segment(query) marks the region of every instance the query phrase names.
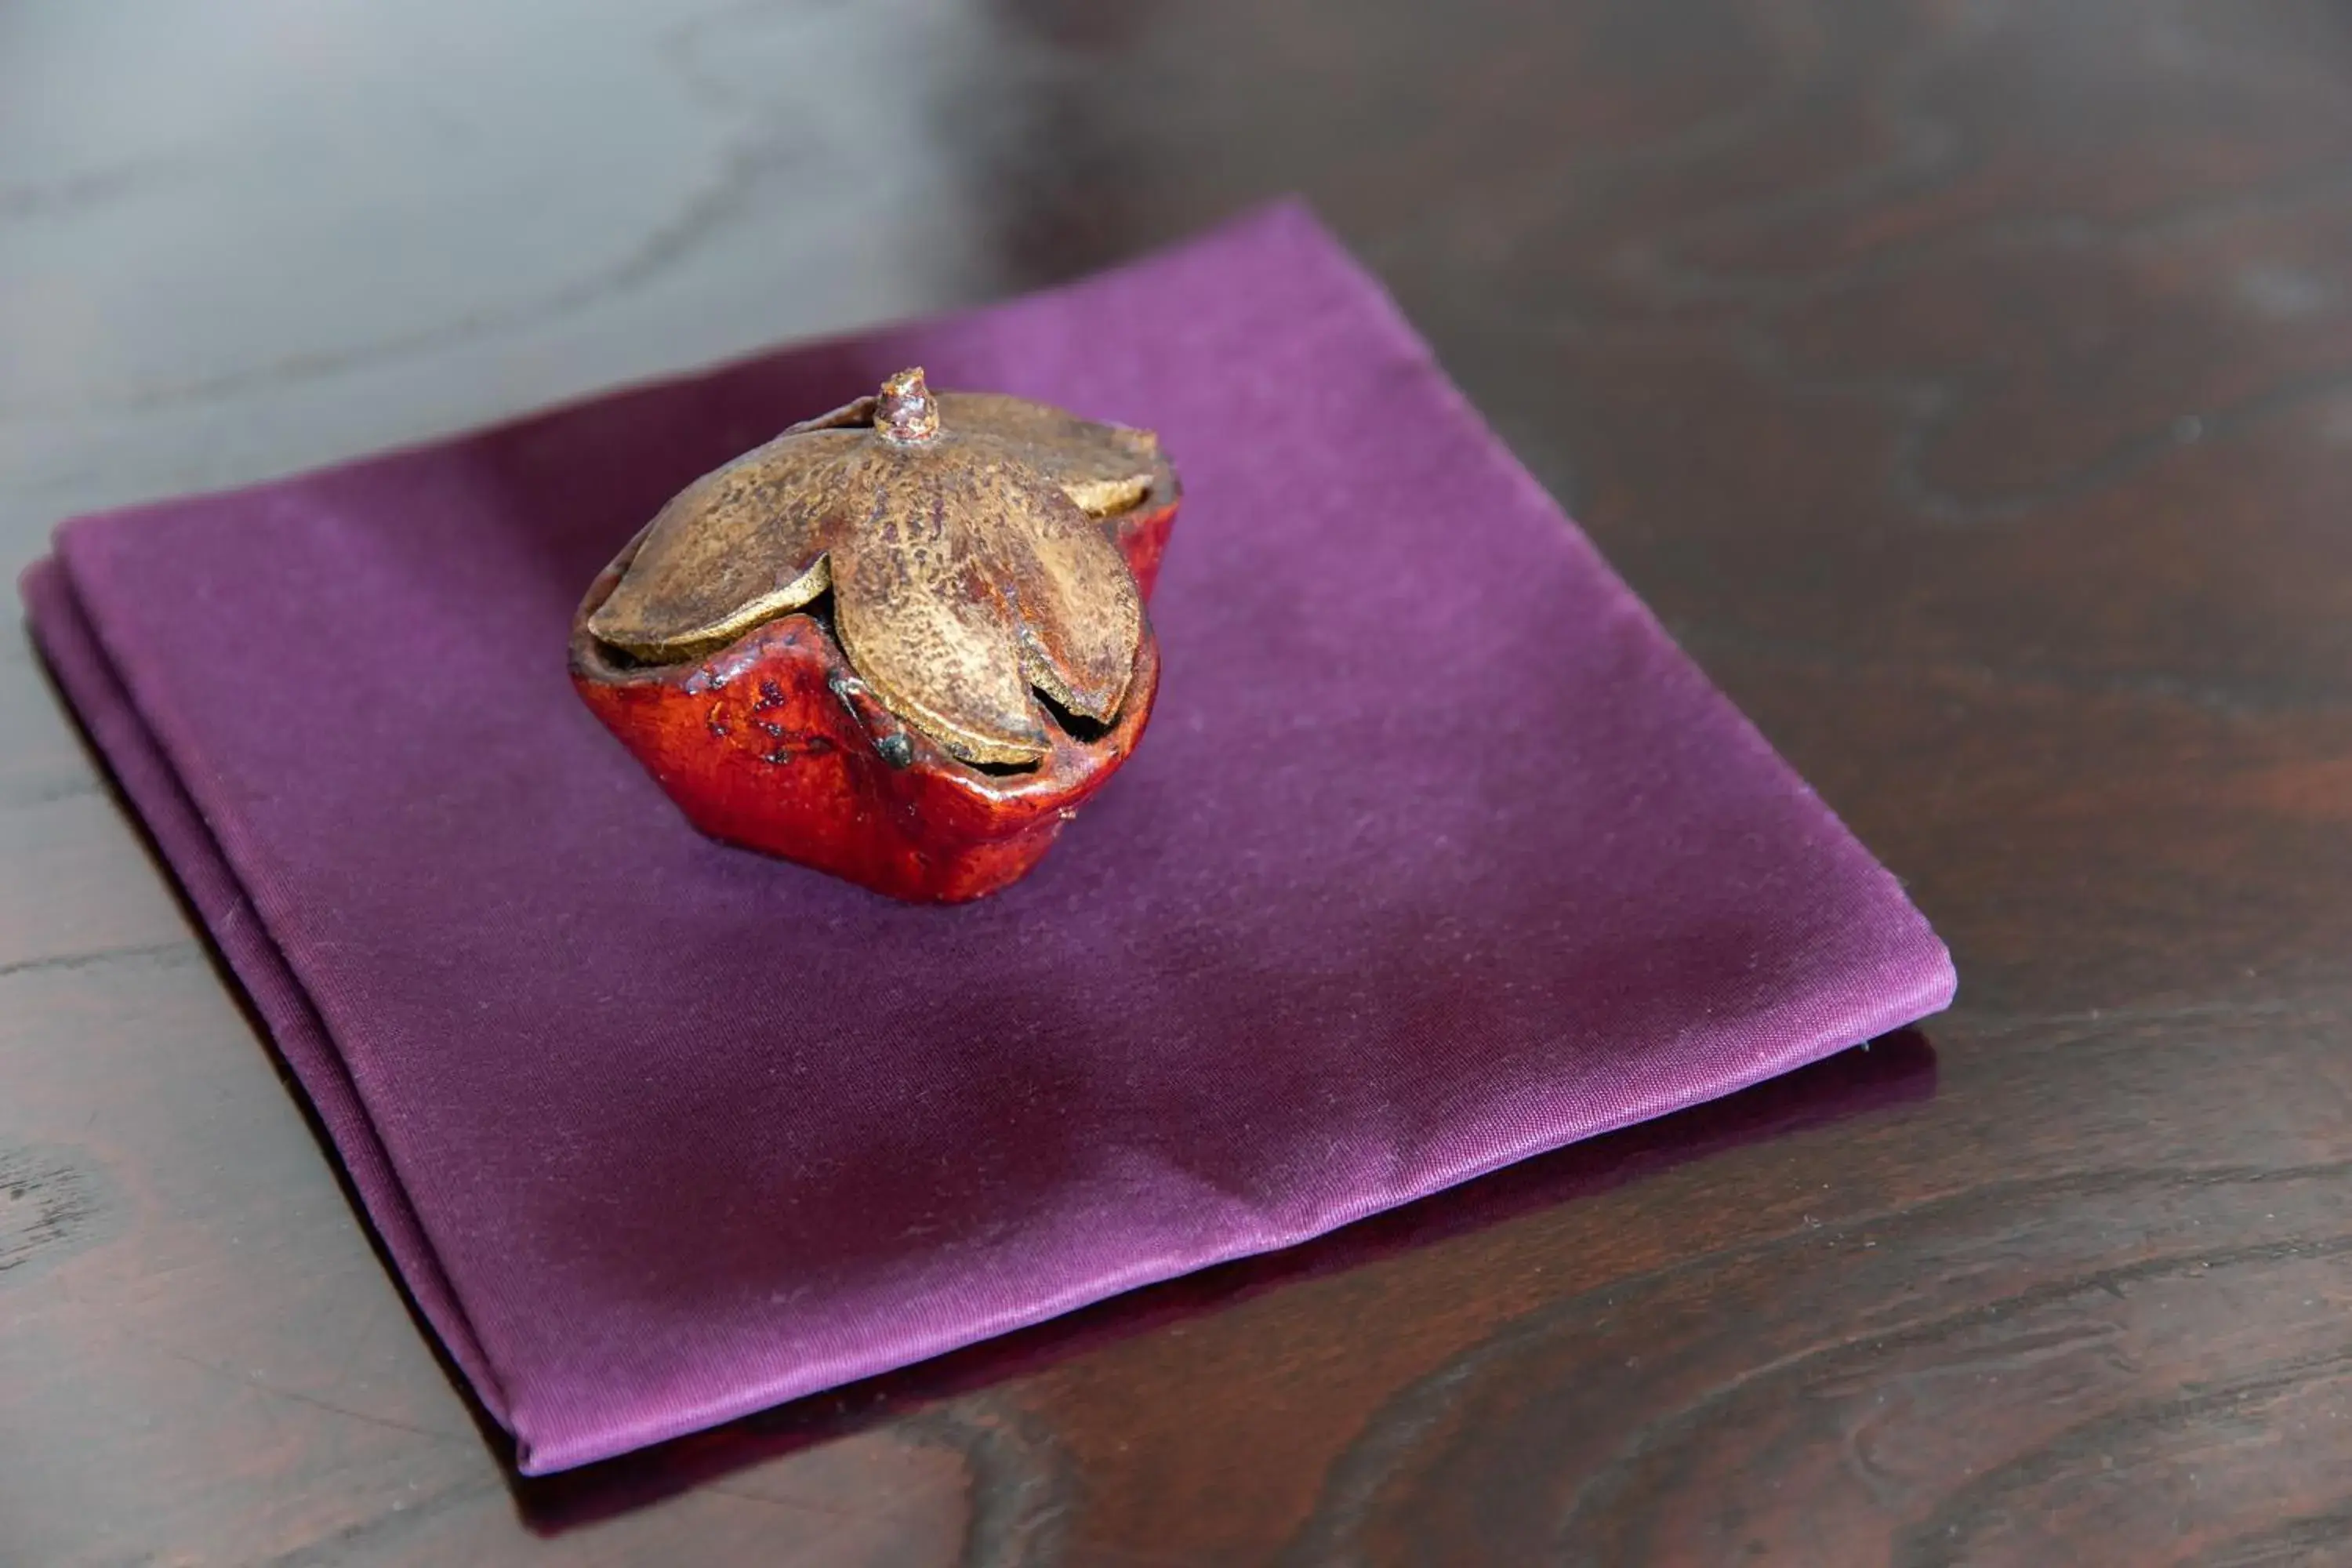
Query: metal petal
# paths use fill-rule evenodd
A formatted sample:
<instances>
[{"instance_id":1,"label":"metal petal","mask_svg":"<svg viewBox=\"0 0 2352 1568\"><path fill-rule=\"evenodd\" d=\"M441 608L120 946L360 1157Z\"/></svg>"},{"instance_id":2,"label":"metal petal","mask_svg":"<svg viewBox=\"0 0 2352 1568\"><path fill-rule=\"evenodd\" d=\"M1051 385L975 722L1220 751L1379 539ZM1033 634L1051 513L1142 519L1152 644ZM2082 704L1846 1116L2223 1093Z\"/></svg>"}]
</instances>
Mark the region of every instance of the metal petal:
<instances>
[{"instance_id":1,"label":"metal petal","mask_svg":"<svg viewBox=\"0 0 2352 1568\"><path fill-rule=\"evenodd\" d=\"M1152 484L1158 462L1158 443L1153 432L1086 420L1058 408L1006 395L950 392L939 394L941 426L946 430L992 437L1017 449L1021 460L1053 481L1081 509L1097 518L1128 509L1140 500Z\"/></svg>"},{"instance_id":2,"label":"metal petal","mask_svg":"<svg viewBox=\"0 0 2352 1568\"><path fill-rule=\"evenodd\" d=\"M698 479L667 503L651 524L620 584L588 622L591 634L645 660L666 661L692 657L726 644L756 624L807 604L825 591L830 579L824 552L845 523L844 500L866 462L869 439L864 431L833 430L783 436Z\"/></svg>"},{"instance_id":3,"label":"metal petal","mask_svg":"<svg viewBox=\"0 0 2352 1568\"><path fill-rule=\"evenodd\" d=\"M869 518L837 546L833 556L835 631L849 662L889 710L968 763L1025 765L1043 760L1050 749L1049 737L1024 672L1013 611L995 583L995 565L975 530L962 521L975 499L962 491L971 478L940 463L903 463L886 485L871 491Z\"/></svg>"},{"instance_id":4,"label":"metal petal","mask_svg":"<svg viewBox=\"0 0 2352 1568\"><path fill-rule=\"evenodd\" d=\"M1117 715L1131 678L1144 625L1140 595L1125 560L1099 521L1088 516L1055 486L1008 464L993 473L1005 510L1004 524L985 536L1000 586L1016 616L1023 668L1031 683L1071 711L1106 723Z\"/></svg>"}]
</instances>

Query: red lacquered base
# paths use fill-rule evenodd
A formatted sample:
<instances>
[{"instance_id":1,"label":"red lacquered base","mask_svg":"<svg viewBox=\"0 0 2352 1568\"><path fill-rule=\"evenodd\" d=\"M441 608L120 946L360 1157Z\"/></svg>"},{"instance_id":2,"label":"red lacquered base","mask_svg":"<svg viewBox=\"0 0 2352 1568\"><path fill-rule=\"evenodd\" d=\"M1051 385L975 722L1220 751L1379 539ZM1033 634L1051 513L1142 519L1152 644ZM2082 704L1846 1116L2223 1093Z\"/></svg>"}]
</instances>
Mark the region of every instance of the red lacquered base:
<instances>
[{"instance_id":1,"label":"red lacquered base","mask_svg":"<svg viewBox=\"0 0 2352 1568\"><path fill-rule=\"evenodd\" d=\"M698 663L638 667L618 659L584 630L586 618L613 589L635 552L635 542L596 581L573 620L571 672L583 699L701 832L912 901L957 903L1003 889L1034 868L1077 806L1101 788L1142 738L1160 677L1157 641L1147 626L1127 701L1108 731L1082 741L1052 727L1054 751L1036 767L1013 773L981 769L959 760L886 710L850 668L824 623L803 612L762 624ZM1150 595L1178 504L1169 500L1109 521L1145 595Z\"/></svg>"}]
</instances>

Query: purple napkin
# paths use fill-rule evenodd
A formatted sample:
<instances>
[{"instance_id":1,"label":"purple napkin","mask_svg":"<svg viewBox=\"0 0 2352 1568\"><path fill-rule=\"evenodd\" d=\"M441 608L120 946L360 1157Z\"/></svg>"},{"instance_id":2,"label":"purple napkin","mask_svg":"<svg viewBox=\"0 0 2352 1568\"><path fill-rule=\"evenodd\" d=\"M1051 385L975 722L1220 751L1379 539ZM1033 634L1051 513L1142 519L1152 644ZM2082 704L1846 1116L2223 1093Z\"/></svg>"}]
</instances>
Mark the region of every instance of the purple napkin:
<instances>
[{"instance_id":1,"label":"purple napkin","mask_svg":"<svg viewBox=\"0 0 2352 1568\"><path fill-rule=\"evenodd\" d=\"M782 353L289 481L74 521L24 584L37 639L320 1113L409 1288L533 1473L575 1466L928 1356L1220 1260L1284 1246L1537 1152L1748 1086L1942 1008L1955 984L1948 953L1895 882L1685 658L1449 384L1388 300L1303 212L1285 206L1082 284L961 317ZM593 574L674 489L730 456L916 362L940 384L1006 389L1160 431L1189 487L1153 610L1167 668L1148 742L1026 882L978 906L918 909L698 837L572 696L563 667L567 617Z\"/></svg>"}]
</instances>

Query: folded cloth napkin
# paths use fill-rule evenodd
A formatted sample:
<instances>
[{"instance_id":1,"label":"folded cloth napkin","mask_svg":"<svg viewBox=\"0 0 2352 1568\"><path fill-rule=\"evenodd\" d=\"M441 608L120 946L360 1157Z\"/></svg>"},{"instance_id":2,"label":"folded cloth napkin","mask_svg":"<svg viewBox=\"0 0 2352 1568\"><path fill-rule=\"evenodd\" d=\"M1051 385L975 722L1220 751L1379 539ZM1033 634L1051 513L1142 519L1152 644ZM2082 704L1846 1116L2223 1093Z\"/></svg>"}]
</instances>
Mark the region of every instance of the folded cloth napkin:
<instances>
[{"instance_id":1,"label":"folded cloth napkin","mask_svg":"<svg viewBox=\"0 0 2352 1568\"><path fill-rule=\"evenodd\" d=\"M777 354L288 481L75 520L24 584L38 644L316 1107L413 1295L532 1473L579 1465L997 1334L1144 1283L1299 1240L1528 1155L1737 1089L1940 1009L1955 984L1948 953L1892 879L1692 666L1446 380L1388 299L1301 210L1283 205L1130 267L980 312ZM567 619L591 576L676 488L739 451L919 362L940 385L1009 390L1160 431L1189 488L1152 610L1166 671L1148 742L1029 879L980 905L915 908L698 837L573 696L564 669Z\"/></svg>"}]
</instances>

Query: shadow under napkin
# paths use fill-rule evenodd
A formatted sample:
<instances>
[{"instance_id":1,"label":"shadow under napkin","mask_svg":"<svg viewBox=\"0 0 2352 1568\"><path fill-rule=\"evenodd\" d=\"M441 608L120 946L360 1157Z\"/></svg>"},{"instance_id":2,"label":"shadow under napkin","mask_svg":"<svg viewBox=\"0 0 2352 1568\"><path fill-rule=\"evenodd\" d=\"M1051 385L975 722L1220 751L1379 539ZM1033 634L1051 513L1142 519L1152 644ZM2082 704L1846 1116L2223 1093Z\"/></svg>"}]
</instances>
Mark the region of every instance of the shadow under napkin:
<instances>
[{"instance_id":1,"label":"shadow under napkin","mask_svg":"<svg viewBox=\"0 0 2352 1568\"><path fill-rule=\"evenodd\" d=\"M323 1114L394 1256L531 1472L580 1464L939 1353L1155 1279L1297 1241L1540 1151L1730 1091L1916 1019L1949 1000L1949 958L1895 883L1687 661L1455 394L1389 302L1301 211L1285 206L1119 271L990 310L761 360L283 483L68 523L35 630L50 646L70 602L119 687L66 681L107 752L145 745L194 812L159 839L176 867L212 856L236 896L196 900L214 927L249 910L299 1003L264 1014L332 1061L347 1114ZM572 698L562 667L565 623L586 577L692 475L910 362L945 385L995 386L1160 430L1189 490L1153 611L1169 665L1148 742L1032 879L979 907L912 909L698 838Z\"/></svg>"}]
</instances>

